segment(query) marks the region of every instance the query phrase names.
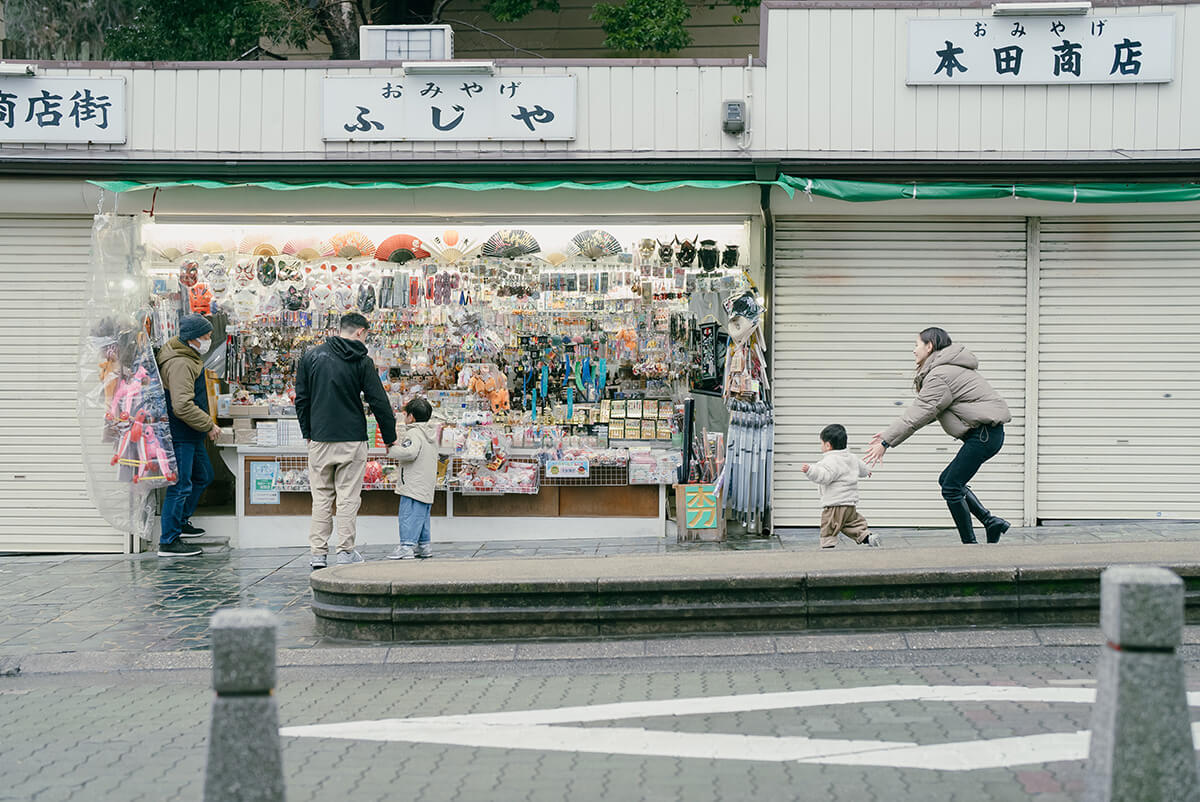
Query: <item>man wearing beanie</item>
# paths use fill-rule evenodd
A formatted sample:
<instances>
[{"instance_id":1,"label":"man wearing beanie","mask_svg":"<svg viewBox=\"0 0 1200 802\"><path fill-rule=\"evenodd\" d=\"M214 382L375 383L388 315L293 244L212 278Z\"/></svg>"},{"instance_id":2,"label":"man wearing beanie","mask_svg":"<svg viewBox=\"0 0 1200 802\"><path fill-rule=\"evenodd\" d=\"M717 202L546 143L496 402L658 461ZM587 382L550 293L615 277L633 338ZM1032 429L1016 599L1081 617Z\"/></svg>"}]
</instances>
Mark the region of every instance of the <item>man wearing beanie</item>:
<instances>
[{"instance_id":1,"label":"man wearing beanie","mask_svg":"<svg viewBox=\"0 0 1200 802\"><path fill-rule=\"evenodd\" d=\"M390 448L396 442L396 422L394 413L364 341L369 322L362 314L350 313L340 318L340 336L330 336L323 345L308 350L301 359L296 372L296 411L301 432L308 444L309 479L312 497L312 517L310 529L310 567L315 570L328 565L328 543L334 526L333 511L336 500L338 540L336 563L343 564L362 562L364 557L355 549L356 525L368 452L366 419L363 404L364 398L372 410L385 445Z\"/></svg>"},{"instance_id":2,"label":"man wearing beanie","mask_svg":"<svg viewBox=\"0 0 1200 802\"><path fill-rule=\"evenodd\" d=\"M187 314L180 319L178 336L171 339L158 350L157 360L166 395L169 422L177 464L178 480L166 490L161 517L161 535L157 556L195 556L203 553L200 548L186 544L180 539L182 534L198 534L204 532L192 526L190 520L204 491L213 479L213 470L206 451L205 436L215 440L221 431L209 414L203 357L210 349L213 327L207 319L197 314Z\"/></svg>"}]
</instances>

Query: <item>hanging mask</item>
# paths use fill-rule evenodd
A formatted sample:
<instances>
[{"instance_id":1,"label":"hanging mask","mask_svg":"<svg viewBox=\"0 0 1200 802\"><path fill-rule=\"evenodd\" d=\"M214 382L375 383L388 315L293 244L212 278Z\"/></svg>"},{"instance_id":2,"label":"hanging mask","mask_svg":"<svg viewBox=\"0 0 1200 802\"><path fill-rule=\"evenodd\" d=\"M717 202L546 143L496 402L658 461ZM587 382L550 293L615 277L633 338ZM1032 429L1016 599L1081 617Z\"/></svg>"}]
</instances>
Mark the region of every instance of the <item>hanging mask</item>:
<instances>
[{"instance_id":1,"label":"hanging mask","mask_svg":"<svg viewBox=\"0 0 1200 802\"><path fill-rule=\"evenodd\" d=\"M201 283L196 283L189 288L189 306L192 312L197 314L206 315L210 315L213 295L207 284Z\"/></svg>"},{"instance_id":2,"label":"hanging mask","mask_svg":"<svg viewBox=\"0 0 1200 802\"><path fill-rule=\"evenodd\" d=\"M222 262L218 263L214 263L207 271L205 277L213 293L220 295L228 291L229 287L229 268Z\"/></svg>"},{"instance_id":3,"label":"hanging mask","mask_svg":"<svg viewBox=\"0 0 1200 802\"><path fill-rule=\"evenodd\" d=\"M658 241L658 246L659 262L662 264L670 264L674 253L673 248L674 241L665 243Z\"/></svg>"},{"instance_id":4,"label":"hanging mask","mask_svg":"<svg viewBox=\"0 0 1200 802\"><path fill-rule=\"evenodd\" d=\"M655 240L648 238L644 238L639 241L638 246L639 254L643 262L644 261L649 261L654 255L656 244Z\"/></svg>"},{"instance_id":5,"label":"hanging mask","mask_svg":"<svg viewBox=\"0 0 1200 802\"><path fill-rule=\"evenodd\" d=\"M357 306L360 311L366 314L373 312L376 308L377 298L376 292L373 286L367 283L363 283L359 287L357 295Z\"/></svg>"},{"instance_id":6,"label":"hanging mask","mask_svg":"<svg viewBox=\"0 0 1200 802\"><path fill-rule=\"evenodd\" d=\"M338 286L349 287L352 283L353 278L352 273L352 265L348 264L342 267L331 266L333 283Z\"/></svg>"},{"instance_id":7,"label":"hanging mask","mask_svg":"<svg viewBox=\"0 0 1200 802\"><path fill-rule=\"evenodd\" d=\"M265 258L260 258L258 261L257 273L260 283L265 287L273 285L277 279L277 272L276 265L273 258L269 257Z\"/></svg>"},{"instance_id":8,"label":"hanging mask","mask_svg":"<svg viewBox=\"0 0 1200 802\"><path fill-rule=\"evenodd\" d=\"M312 289L311 298L315 306L319 309L326 309L331 305L333 289L330 285L326 284L316 286Z\"/></svg>"},{"instance_id":9,"label":"hanging mask","mask_svg":"<svg viewBox=\"0 0 1200 802\"><path fill-rule=\"evenodd\" d=\"M698 253L699 262L701 269L705 272L711 272L716 269L719 259L719 254L715 240L708 239L701 241Z\"/></svg>"},{"instance_id":10,"label":"hanging mask","mask_svg":"<svg viewBox=\"0 0 1200 802\"><path fill-rule=\"evenodd\" d=\"M189 260L181 264L179 275L179 281L182 286L190 288L195 285L199 279L199 266L197 262Z\"/></svg>"},{"instance_id":11,"label":"hanging mask","mask_svg":"<svg viewBox=\"0 0 1200 802\"><path fill-rule=\"evenodd\" d=\"M277 267L277 272L278 280L283 283L296 284L301 284L304 280L304 273L299 263L280 260Z\"/></svg>"},{"instance_id":12,"label":"hanging mask","mask_svg":"<svg viewBox=\"0 0 1200 802\"><path fill-rule=\"evenodd\" d=\"M676 258L679 265L683 267L687 267L691 266L696 257L697 249L696 251L695 243L698 237L694 237L691 241L685 240L679 241L679 248Z\"/></svg>"},{"instance_id":13,"label":"hanging mask","mask_svg":"<svg viewBox=\"0 0 1200 802\"><path fill-rule=\"evenodd\" d=\"M732 269L737 267L740 259L739 250L739 246L735 245L727 245L722 254L721 263L723 267Z\"/></svg>"},{"instance_id":14,"label":"hanging mask","mask_svg":"<svg viewBox=\"0 0 1200 802\"><path fill-rule=\"evenodd\" d=\"M288 287L283 298L285 308L289 311L302 311L306 309L308 305L308 292L294 285Z\"/></svg>"},{"instance_id":15,"label":"hanging mask","mask_svg":"<svg viewBox=\"0 0 1200 802\"><path fill-rule=\"evenodd\" d=\"M271 316L278 315L283 309L283 301L278 292L268 292L263 295L260 301L257 312L260 316Z\"/></svg>"},{"instance_id":16,"label":"hanging mask","mask_svg":"<svg viewBox=\"0 0 1200 802\"><path fill-rule=\"evenodd\" d=\"M335 287L333 290L333 305L339 310L345 312L351 310L354 306L354 294L352 289L348 287Z\"/></svg>"},{"instance_id":17,"label":"hanging mask","mask_svg":"<svg viewBox=\"0 0 1200 802\"><path fill-rule=\"evenodd\" d=\"M249 262L239 262L235 268L234 279L237 286L243 288L247 287L255 281L255 269L253 264Z\"/></svg>"}]
</instances>

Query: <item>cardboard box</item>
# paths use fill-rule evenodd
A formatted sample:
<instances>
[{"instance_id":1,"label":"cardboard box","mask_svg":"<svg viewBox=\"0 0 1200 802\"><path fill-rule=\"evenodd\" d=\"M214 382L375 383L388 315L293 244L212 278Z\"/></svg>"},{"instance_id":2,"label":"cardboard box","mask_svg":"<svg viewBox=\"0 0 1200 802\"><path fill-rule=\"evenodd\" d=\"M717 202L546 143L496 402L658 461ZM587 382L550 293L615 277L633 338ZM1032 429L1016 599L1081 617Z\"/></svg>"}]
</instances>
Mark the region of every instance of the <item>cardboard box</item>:
<instances>
[{"instance_id":1,"label":"cardboard box","mask_svg":"<svg viewBox=\"0 0 1200 802\"><path fill-rule=\"evenodd\" d=\"M270 417L269 413L270 409L268 405L237 405L235 404L230 406L229 415L232 418L265 418Z\"/></svg>"}]
</instances>

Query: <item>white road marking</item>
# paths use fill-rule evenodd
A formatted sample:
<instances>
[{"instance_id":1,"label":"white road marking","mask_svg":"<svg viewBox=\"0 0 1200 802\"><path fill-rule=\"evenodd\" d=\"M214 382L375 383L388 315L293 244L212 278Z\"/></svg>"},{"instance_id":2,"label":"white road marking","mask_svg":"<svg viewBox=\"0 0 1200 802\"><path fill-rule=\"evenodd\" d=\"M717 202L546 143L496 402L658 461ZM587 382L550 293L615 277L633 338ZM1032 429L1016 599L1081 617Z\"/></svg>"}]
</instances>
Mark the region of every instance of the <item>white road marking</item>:
<instances>
[{"instance_id":1,"label":"white road marking","mask_svg":"<svg viewBox=\"0 0 1200 802\"><path fill-rule=\"evenodd\" d=\"M1092 704L1096 692L1088 688L996 686L942 686L892 685L834 689L631 702L550 709L308 725L282 728L283 736L422 743L501 748L687 758L762 761L796 761L809 763L933 769L961 771L1083 759L1087 757L1090 732L1054 733L975 741L920 745L908 742L761 736L720 733L695 733L627 727L569 727L560 725L619 720L902 701L958 702L1032 702ZM1200 692L1187 694L1190 706L1200 706ZM1193 725L1193 741L1200 744L1200 725Z\"/></svg>"}]
</instances>

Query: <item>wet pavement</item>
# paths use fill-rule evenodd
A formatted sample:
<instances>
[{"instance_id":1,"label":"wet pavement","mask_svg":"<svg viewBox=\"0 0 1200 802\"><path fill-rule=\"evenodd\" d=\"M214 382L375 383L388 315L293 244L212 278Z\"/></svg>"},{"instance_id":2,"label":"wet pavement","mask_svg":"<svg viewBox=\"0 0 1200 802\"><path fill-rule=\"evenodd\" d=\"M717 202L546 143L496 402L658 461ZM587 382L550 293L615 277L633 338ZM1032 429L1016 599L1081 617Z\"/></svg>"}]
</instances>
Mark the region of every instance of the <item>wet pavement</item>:
<instances>
[{"instance_id":1,"label":"wet pavement","mask_svg":"<svg viewBox=\"0 0 1200 802\"><path fill-rule=\"evenodd\" d=\"M267 608L279 618L278 643L280 649L345 648L348 642L323 637L316 632L310 601L308 554L304 548L223 551L194 558L159 558L153 555L78 555L0 556L0 661L39 654L129 652L145 653L207 651L209 617L225 606ZM435 560L484 560L494 558L548 558L752 549L804 551L817 549L816 529L785 530L769 538L732 539L724 543L677 544L662 538L457 543L435 544ZM1109 543L1127 541L1194 541L1200 544L1200 524L1119 523L1009 530L1003 543ZM887 549L956 548L956 537L951 530L882 529ZM362 549L367 560L383 560L392 546L375 546Z\"/></svg>"}]
</instances>

